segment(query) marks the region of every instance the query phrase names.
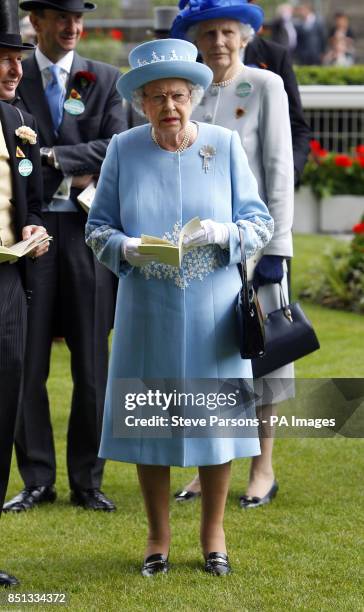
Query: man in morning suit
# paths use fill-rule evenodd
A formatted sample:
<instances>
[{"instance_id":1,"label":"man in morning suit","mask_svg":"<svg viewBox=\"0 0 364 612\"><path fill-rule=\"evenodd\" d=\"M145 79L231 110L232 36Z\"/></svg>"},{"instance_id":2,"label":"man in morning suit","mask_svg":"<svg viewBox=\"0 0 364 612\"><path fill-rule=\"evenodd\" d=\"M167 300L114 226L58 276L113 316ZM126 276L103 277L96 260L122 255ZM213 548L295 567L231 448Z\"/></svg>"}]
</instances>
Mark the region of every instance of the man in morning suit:
<instances>
[{"instance_id":1,"label":"man in morning suit","mask_svg":"<svg viewBox=\"0 0 364 612\"><path fill-rule=\"evenodd\" d=\"M120 72L112 66L81 57L74 51L83 29L83 13L95 10L95 4L78 0L21 1L20 8L30 11L30 20L37 34L38 44L34 54L23 62L24 78L17 91L19 97L18 106L32 113L38 122L43 168L44 199L42 208L45 226L53 238L53 247L38 266L37 275L32 281L32 302L29 311L23 399L17 424L16 447L18 466L26 488L17 496L4 505L4 510L18 512L32 508L36 504L55 501L56 463L49 404L46 386L48 376L52 340L55 335L63 335L70 351L73 388L67 442L67 464L72 503L88 509L110 511L116 507L100 490L104 463L98 456L108 363L108 336L112 325L114 310L114 283L111 273L98 263L85 243L84 230L86 215L77 202L77 196L99 172L110 138L124 129L122 104L114 86Z\"/></svg>"},{"instance_id":2,"label":"man in morning suit","mask_svg":"<svg viewBox=\"0 0 364 612\"><path fill-rule=\"evenodd\" d=\"M41 215L41 205L42 197L39 146L34 142L37 130L33 118L26 113L22 113L5 102L14 99L16 88L22 76L21 56L22 50L32 49L33 45L23 44L19 32L17 0L2 0L0 7L0 246L9 247L20 240L26 239L36 232L44 233ZM20 394L25 340L26 310L26 301L23 287L24 275L20 263L2 262L0 266L0 515L9 478L15 423ZM18 584L17 579L0 569L0 586L9 587ZM41 255L49 248L47 244L32 251L32 258ZM20 138L15 131L24 126L30 138Z\"/></svg>"}]
</instances>

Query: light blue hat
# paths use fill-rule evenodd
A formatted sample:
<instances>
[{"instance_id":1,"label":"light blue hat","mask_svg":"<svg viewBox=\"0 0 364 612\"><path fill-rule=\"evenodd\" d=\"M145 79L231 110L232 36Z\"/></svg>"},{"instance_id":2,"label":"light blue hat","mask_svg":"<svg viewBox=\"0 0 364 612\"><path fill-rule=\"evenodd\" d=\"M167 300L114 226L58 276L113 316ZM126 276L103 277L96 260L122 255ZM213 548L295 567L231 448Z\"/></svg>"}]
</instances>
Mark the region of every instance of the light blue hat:
<instances>
[{"instance_id":1,"label":"light blue hat","mask_svg":"<svg viewBox=\"0 0 364 612\"><path fill-rule=\"evenodd\" d=\"M196 62L198 52L196 46L187 41L176 39L164 39L150 41L137 46L129 54L130 71L120 77L116 85L118 93L127 100L131 102L133 91L152 81L168 78L178 78L185 79L195 84L201 85L206 90L213 79L213 73L206 65Z\"/></svg>"}]
</instances>

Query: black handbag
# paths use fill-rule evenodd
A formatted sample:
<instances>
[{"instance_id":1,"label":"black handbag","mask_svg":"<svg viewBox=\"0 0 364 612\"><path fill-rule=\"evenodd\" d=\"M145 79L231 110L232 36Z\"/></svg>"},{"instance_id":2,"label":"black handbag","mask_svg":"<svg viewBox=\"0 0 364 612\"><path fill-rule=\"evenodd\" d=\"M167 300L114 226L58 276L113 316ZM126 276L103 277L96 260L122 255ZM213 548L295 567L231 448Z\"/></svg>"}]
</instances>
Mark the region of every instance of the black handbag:
<instances>
[{"instance_id":1,"label":"black handbag","mask_svg":"<svg viewBox=\"0 0 364 612\"><path fill-rule=\"evenodd\" d=\"M252 361L253 377L258 378L265 376L277 369L298 359L320 348L320 345L311 323L304 313L298 302L287 304L281 283L280 285L281 307L278 309L267 314L264 319L265 335L265 353L263 357Z\"/></svg>"},{"instance_id":2,"label":"black handbag","mask_svg":"<svg viewBox=\"0 0 364 612\"><path fill-rule=\"evenodd\" d=\"M238 336L241 358L244 359L250 359L264 355L264 336L265 338L263 316L255 291L252 284L247 282L247 272L243 230L239 227L240 244L241 254L241 264L238 266L242 281L242 285L237 298L236 309L238 332Z\"/></svg>"}]
</instances>

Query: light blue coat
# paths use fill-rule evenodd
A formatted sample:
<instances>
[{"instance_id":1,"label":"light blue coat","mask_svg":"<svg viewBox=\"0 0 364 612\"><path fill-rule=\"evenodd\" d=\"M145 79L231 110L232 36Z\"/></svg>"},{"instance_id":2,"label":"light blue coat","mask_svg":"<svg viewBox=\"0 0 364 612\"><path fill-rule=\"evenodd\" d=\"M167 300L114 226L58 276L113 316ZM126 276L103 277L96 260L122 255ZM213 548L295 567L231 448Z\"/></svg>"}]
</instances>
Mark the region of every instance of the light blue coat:
<instances>
[{"instance_id":1,"label":"light blue coat","mask_svg":"<svg viewBox=\"0 0 364 612\"><path fill-rule=\"evenodd\" d=\"M242 282L236 264L241 260L237 222L243 227L248 257L265 246L273 234L273 221L258 194L256 181L248 165L238 134L224 128L199 123L197 140L184 153L172 153L158 147L152 140L150 125L140 126L114 137L109 146L86 228L86 240L100 261L112 270L119 278L119 284L100 456L135 463L173 465L203 465L224 463L233 458L260 454L259 439L213 439L133 440L113 437L111 400L113 380L120 378L251 378L251 361L241 360L236 337L234 304ZM195 249L186 255L181 269L155 263L139 268L133 267L121 259L123 241L128 237L138 237L143 233L177 240L180 227L195 216L228 224L230 237L228 250L212 245ZM208 172L204 171L200 150L203 145L211 145L216 151L209 163Z\"/></svg>"}]
</instances>

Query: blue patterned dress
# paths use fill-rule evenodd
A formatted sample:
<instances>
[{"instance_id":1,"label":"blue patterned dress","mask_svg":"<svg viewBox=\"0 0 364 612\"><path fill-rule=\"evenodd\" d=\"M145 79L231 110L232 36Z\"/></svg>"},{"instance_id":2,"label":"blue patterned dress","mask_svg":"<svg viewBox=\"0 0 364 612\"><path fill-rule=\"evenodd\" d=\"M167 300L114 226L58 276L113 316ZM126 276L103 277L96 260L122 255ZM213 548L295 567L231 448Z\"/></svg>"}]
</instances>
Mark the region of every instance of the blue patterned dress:
<instances>
[{"instance_id":1,"label":"blue patterned dress","mask_svg":"<svg viewBox=\"0 0 364 612\"><path fill-rule=\"evenodd\" d=\"M152 141L150 125L143 125L113 137L108 149L86 228L86 240L100 261L118 276L119 284L100 453L101 457L133 463L188 466L222 464L234 458L260 454L259 440L255 438L219 438L129 439L114 437L112 427L112 390L114 380L123 378L251 378L251 361L241 359L237 345L234 306L241 282L236 264L240 261L238 222L244 230L247 255L251 256L269 242L273 232L273 221L258 194L256 181L249 167L237 133L220 127L199 123L197 140L182 153L173 153L160 148ZM131 266L121 259L122 245L126 237L139 237L142 233L177 240L180 228L194 216L227 224L230 236L227 250L214 245L197 248L185 255L181 269L153 262L140 268ZM205 171L200 150L208 144L215 151Z\"/></svg>"}]
</instances>

